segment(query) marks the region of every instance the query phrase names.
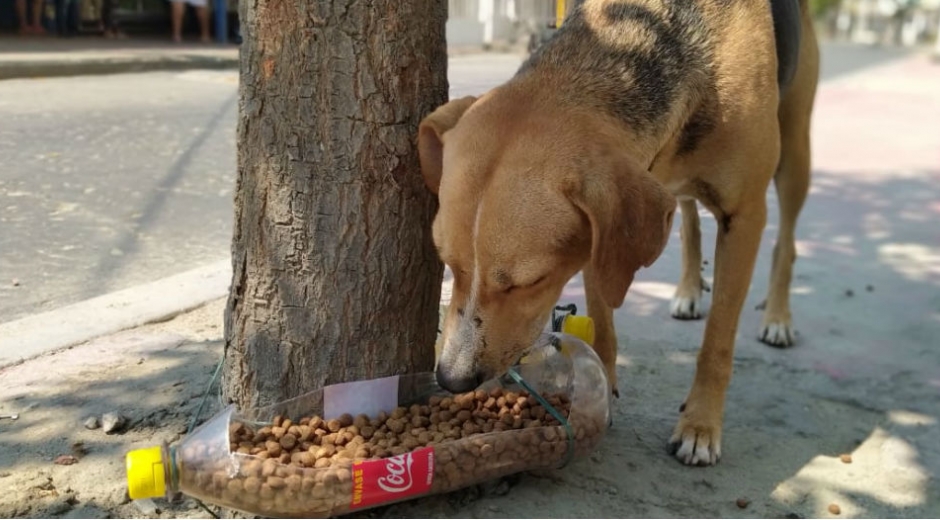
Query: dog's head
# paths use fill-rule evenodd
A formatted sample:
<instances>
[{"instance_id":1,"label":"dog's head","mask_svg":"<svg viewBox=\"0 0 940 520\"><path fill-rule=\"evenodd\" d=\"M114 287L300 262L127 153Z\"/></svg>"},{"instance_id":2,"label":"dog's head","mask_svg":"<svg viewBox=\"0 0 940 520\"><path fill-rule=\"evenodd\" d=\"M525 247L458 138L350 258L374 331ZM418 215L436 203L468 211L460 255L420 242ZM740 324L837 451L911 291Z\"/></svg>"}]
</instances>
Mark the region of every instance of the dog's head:
<instances>
[{"instance_id":1,"label":"dog's head","mask_svg":"<svg viewBox=\"0 0 940 520\"><path fill-rule=\"evenodd\" d=\"M661 253L667 240L676 201L591 120L573 115L561 121L548 112L524 105L538 103L495 91L479 99L468 97L447 103L425 118L420 125L418 141L422 171L428 188L438 195L440 207L433 224L433 238L441 258L454 274L452 300L444 324L437 378L442 387L455 392L468 390L508 369L529 348L542 330L566 283L582 268L610 307L620 307L636 270L653 262Z\"/></svg>"}]
</instances>

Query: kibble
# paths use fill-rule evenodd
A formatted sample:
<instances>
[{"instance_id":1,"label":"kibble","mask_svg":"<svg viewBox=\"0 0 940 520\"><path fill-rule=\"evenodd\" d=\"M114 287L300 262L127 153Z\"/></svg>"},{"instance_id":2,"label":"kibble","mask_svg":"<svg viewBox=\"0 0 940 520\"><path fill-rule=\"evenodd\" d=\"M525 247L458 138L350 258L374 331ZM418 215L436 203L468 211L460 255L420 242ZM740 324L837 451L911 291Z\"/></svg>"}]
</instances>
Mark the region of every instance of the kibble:
<instances>
[{"instance_id":1,"label":"kibble","mask_svg":"<svg viewBox=\"0 0 940 520\"><path fill-rule=\"evenodd\" d=\"M182 481L203 497L213 499L219 504L267 516L321 516L342 514L349 511L354 481L351 469L355 462L399 455L424 447L434 447L435 461L431 493L445 492L504 475L539 467L557 467L566 457L569 448L566 430L534 397L525 393L494 388L450 396L432 396L425 404L417 403L372 417L346 414L328 419L316 416L303 417L294 422L289 417L277 416L268 425L258 426L235 422L229 426L229 452L220 452L219 447L198 444L181 453ZM605 427L600 418L571 415L570 399L563 395L550 395L546 400L568 419L575 436L575 454L584 455L593 449ZM229 453L238 458L237 471L232 471Z\"/></svg>"}]
</instances>

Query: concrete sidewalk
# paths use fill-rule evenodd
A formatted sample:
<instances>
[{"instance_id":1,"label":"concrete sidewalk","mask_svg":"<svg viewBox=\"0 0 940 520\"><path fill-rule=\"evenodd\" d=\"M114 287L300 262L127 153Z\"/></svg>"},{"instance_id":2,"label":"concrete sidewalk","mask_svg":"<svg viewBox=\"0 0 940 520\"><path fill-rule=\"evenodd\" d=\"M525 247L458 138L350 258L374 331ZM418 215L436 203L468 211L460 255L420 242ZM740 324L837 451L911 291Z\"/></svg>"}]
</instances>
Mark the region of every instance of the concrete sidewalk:
<instances>
[{"instance_id":1,"label":"concrete sidewalk","mask_svg":"<svg viewBox=\"0 0 940 520\"><path fill-rule=\"evenodd\" d=\"M65 39L48 37L40 38L22 38L5 36L0 38L0 79L33 78L123 73L170 70L215 69L237 69L239 65L239 46L234 44L209 44L187 43L177 45L165 39L146 37L118 40L109 40L87 36ZM453 56L484 52L482 48L475 46L450 46L448 52ZM491 48L490 52L521 52L521 48L502 45Z\"/></svg>"},{"instance_id":2,"label":"concrete sidewalk","mask_svg":"<svg viewBox=\"0 0 940 520\"><path fill-rule=\"evenodd\" d=\"M111 40L89 37L63 39L47 37L33 38L2 37L0 41L0 79L48 77L168 70L211 69L237 68L239 63L239 47L235 45L203 44L174 44L166 40L147 38L120 40Z\"/></svg>"}]
</instances>

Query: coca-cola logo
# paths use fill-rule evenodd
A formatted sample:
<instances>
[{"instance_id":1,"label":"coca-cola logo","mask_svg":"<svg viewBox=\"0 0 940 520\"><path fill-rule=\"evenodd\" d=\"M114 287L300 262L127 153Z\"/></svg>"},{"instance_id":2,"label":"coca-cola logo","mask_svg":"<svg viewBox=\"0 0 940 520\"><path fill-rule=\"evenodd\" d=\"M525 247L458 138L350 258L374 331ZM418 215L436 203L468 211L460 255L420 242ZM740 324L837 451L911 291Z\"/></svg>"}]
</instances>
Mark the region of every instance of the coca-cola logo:
<instances>
[{"instance_id":1,"label":"coca-cola logo","mask_svg":"<svg viewBox=\"0 0 940 520\"><path fill-rule=\"evenodd\" d=\"M412 471L412 467L413 461L411 452L400 455L391 457L387 459L386 467L387 475L380 477L377 481L378 486L385 491L391 493L400 493L406 491L411 488L413 482Z\"/></svg>"},{"instance_id":2,"label":"coca-cola logo","mask_svg":"<svg viewBox=\"0 0 940 520\"><path fill-rule=\"evenodd\" d=\"M360 461L352 465L353 487L350 503L351 509L359 509L400 500L407 497L428 493L431 489L434 473L434 452L432 447L426 447L384 459Z\"/></svg>"}]
</instances>

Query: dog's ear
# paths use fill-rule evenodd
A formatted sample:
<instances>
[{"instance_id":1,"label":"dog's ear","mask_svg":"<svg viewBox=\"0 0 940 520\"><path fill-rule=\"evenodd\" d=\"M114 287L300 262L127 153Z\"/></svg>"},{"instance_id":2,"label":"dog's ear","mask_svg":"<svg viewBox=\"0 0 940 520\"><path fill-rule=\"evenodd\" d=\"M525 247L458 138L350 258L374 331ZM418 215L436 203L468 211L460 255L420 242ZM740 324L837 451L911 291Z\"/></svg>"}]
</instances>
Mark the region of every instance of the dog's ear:
<instances>
[{"instance_id":1,"label":"dog's ear","mask_svg":"<svg viewBox=\"0 0 940 520\"><path fill-rule=\"evenodd\" d=\"M591 268L594 285L599 288L606 303L614 309L621 306L637 269L650 266L660 255L668 242L677 201L652 175L624 154L617 152L606 152L590 161L590 169L580 171L581 182L571 195L574 203L588 218L591 228Z\"/></svg>"},{"instance_id":2,"label":"dog's ear","mask_svg":"<svg viewBox=\"0 0 940 520\"><path fill-rule=\"evenodd\" d=\"M423 119L419 126L418 135L418 147L421 170L427 187L437 195L441 180L443 164L443 134L453 128L466 110L478 99L472 95L458 99L453 100L441 106Z\"/></svg>"}]
</instances>

